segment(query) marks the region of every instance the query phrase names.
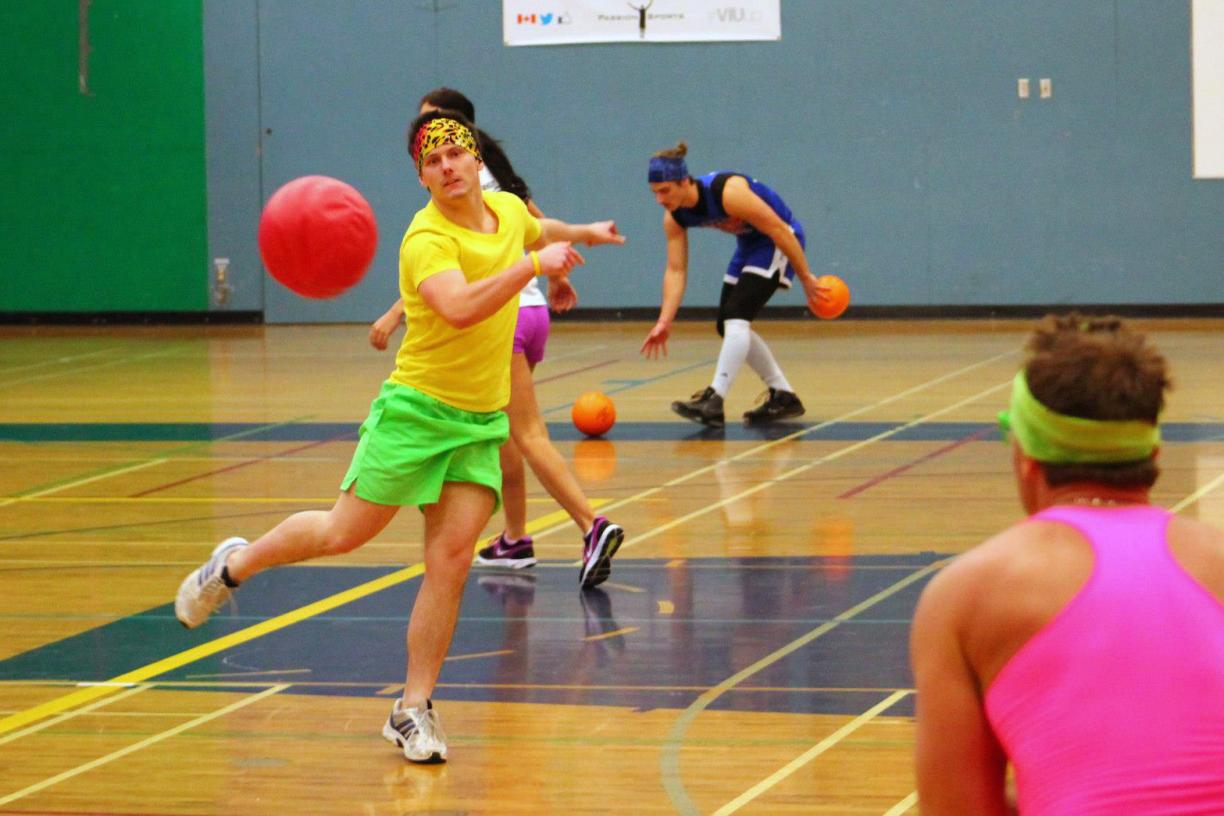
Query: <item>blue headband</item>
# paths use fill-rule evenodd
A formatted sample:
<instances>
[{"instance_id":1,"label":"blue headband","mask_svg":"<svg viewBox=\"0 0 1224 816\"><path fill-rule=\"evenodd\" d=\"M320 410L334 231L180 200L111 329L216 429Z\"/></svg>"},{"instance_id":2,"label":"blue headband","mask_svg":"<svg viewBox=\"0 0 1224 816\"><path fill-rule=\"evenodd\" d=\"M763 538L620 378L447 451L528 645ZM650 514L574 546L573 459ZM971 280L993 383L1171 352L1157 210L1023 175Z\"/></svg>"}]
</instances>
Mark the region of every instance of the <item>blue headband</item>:
<instances>
[{"instance_id":1,"label":"blue headband","mask_svg":"<svg viewBox=\"0 0 1224 816\"><path fill-rule=\"evenodd\" d=\"M679 157L661 157L657 156L650 159L648 177L649 183L676 181L682 180L689 177L688 169L683 158Z\"/></svg>"}]
</instances>

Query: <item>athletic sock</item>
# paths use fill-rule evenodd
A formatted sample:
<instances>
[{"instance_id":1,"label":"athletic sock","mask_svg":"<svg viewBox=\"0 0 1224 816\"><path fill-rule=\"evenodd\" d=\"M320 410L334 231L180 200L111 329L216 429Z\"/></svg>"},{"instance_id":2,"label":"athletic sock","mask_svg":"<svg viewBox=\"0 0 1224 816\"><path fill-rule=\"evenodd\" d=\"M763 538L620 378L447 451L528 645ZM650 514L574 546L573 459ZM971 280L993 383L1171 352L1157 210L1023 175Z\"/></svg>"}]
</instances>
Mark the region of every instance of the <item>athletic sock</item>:
<instances>
[{"instance_id":1,"label":"athletic sock","mask_svg":"<svg viewBox=\"0 0 1224 816\"><path fill-rule=\"evenodd\" d=\"M742 319L732 319L724 321L724 337L717 364L716 373L711 386L720 397L725 397L741 366L749 354L751 330L750 322Z\"/></svg>"},{"instance_id":2,"label":"athletic sock","mask_svg":"<svg viewBox=\"0 0 1224 816\"><path fill-rule=\"evenodd\" d=\"M226 586L230 588L236 588L239 586L239 582L235 581L230 575L228 571L228 566L223 566L221 574L221 579Z\"/></svg>"},{"instance_id":3,"label":"athletic sock","mask_svg":"<svg viewBox=\"0 0 1224 816\"><path fill-rule=\"evenodd\" d=\"M747 363L769 387L779 391L793 392L793 388L788 381L766 343L755 331L751 331L746 359Z\"/></svg>"}]
</instances>

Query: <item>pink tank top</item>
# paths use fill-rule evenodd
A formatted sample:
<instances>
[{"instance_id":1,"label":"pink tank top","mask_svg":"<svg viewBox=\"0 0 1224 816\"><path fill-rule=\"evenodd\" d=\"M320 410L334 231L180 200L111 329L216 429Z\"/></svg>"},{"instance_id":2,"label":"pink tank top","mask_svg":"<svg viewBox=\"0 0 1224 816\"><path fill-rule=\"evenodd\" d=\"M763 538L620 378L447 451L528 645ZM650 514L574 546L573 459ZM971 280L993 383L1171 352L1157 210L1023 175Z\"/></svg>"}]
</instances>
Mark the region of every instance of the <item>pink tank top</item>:
<instances>
[{"instance_id":1,"label":"pink tank top","mask_svg":"<svg viewBox=\"0 0 1224 816\"><path fill-rule=\"evenodd\" d=\"M1032 518L1068 524L1088 539L1094 552L1094 572L1076 596L1010 659L986 692L987 718L1016 770L1019 812L1025 816L1048 814L1224 814L1224 607L1174 561L1165 539L1170 513L1156 507L1100 508L1056 506Z\"/></svg>"}]
</instances>

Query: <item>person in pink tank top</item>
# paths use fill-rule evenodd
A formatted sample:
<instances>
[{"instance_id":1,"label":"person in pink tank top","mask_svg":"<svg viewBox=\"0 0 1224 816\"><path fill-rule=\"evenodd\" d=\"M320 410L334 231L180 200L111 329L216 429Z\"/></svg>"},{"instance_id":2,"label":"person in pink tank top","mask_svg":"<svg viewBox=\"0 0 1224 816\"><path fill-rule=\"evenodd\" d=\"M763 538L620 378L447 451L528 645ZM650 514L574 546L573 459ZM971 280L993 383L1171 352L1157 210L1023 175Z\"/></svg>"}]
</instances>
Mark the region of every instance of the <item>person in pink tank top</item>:
<instances>
[{"instance_id":1,"label":"person in pink tank top","mask_svg":"<svg viewBox=\"0 0 1224 816\"><path fill-rule=\"evenodd\" d=\"M1128 814L1224 814L1224 534L1212 527L1151 505L1148 497L1158 475L1159 417L1170 384L1165 360L1144 338L1117 319L1071 316L1046 318L1029 340L1027 361L1014 380L1010 405L999 422L1011 435L1015 478L1027 519L957 558L929 583L918 602L911 634L911 657L917 692L916 772L923 814ZM1014 798L1008 787L1009 765L1014 774Z\"/></svg>"}]
</instances>

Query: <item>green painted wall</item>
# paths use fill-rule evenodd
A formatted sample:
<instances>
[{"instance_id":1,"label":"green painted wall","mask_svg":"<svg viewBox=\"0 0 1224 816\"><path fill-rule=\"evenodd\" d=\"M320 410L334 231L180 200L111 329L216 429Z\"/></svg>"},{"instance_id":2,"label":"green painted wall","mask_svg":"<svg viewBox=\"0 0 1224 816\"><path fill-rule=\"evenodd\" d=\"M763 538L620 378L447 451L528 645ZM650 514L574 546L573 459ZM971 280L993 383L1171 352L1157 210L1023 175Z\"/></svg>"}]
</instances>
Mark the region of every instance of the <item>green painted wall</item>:
<instances>
[{"instance_id":1,"label":"green painted wall","mask_svg":"<svg viewBox=\"0 0 1224 816\"><path fill-rule=\"evenodd\" d=\"M0 28L5 43L0 55L2 123L0 127L0 217L4 238L0 243L0 312L202 311L208 308L202 29L202 0L93 0L88 4L89 94L81 94L78 81L78 0L0 0Z\"/></svg>"}]
</instances>

